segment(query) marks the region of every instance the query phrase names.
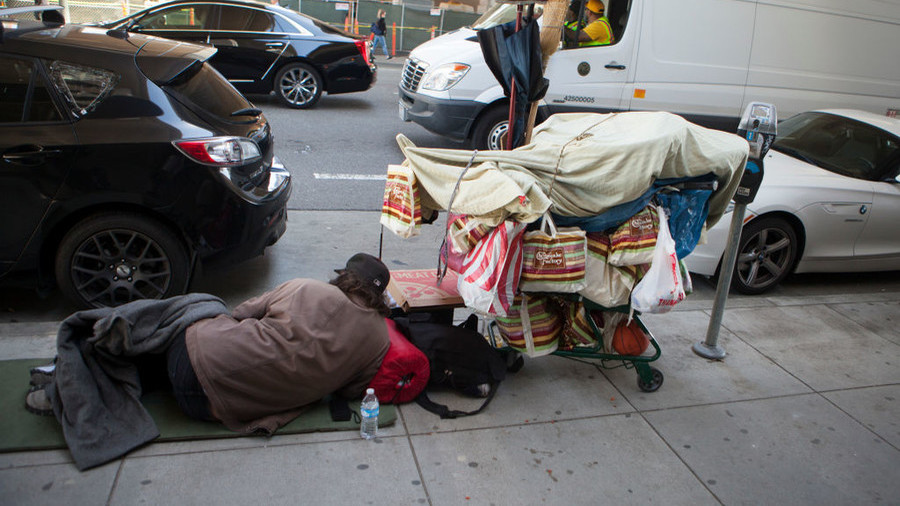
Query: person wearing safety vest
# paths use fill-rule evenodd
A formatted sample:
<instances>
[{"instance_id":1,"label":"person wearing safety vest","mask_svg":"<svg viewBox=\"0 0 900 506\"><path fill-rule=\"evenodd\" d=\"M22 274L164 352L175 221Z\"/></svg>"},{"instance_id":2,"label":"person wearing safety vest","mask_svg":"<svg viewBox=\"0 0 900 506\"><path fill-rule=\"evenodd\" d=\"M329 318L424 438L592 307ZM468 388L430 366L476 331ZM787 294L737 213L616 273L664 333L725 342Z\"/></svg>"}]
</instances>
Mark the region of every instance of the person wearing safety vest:
<instances>
[{"instance_id":1,"label":"person wearing safety vest","mask_svg":"<svg viewBox=\"0 0 900 506\"><path fill-rule=\"evenodd\" d=\"M580 28L583 28L583 25L579 22L578 17L579 2L576 0L570 3L566 12L565 19L563 25L566 29L570 30L573 32Z\"/></svg>"},{"instance_id":2,"label":"person wearing safety vest","mask_svg":"<svg viewBox=\"0 0 900 506\"><path fill-rule=\"evenodd\" d=\"M589 0L585 7L585 17L588 23L578 35L579 46L587 46L608 45L614 43L614 36L609 22L605 14L605 4L600 0Z\"/></svg>"}]
</instances>

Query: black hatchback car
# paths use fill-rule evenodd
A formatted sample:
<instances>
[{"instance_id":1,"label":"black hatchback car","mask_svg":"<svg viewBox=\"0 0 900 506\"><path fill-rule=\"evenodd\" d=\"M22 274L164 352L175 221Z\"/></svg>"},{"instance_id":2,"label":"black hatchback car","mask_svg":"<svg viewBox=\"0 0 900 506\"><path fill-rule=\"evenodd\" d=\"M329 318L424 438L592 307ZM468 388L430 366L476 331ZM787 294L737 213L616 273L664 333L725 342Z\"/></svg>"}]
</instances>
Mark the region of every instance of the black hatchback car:
<instances>
[{"instance_id":1,"label":"black hatchback car","mask_svg":"<svg viewBox=\"0 0 900 506\"><path fill-rule=\"evenodd\" d=\"M291 189L291 177L273 153L273 137L265 117L206 62L216 49L100 28L1 18L5 12L0 9L0 254L0 283L49 287L54 281L71 300L84 307L112 306L142 298L163 298L185 292L196 265L231 263L259 255L286 230L286 205Z\"/></svg>"},{"instance_id":2,"label":"black hatchback car","mask_svg":"<svg viewBox=\"0 0 900 506\"><path fill-rule=\"evenodd\" d=\"M334 28L317 19L277 6L259 3L227 0L180 0L155 6L102 26L132 32L212 45L219 50L209 62L243 93L274 93L284 104L296 108L309 108L316 104L322 93L336 94L368 90L376 81L376 71L366 39Z\"/></svg>"}]
</instances>

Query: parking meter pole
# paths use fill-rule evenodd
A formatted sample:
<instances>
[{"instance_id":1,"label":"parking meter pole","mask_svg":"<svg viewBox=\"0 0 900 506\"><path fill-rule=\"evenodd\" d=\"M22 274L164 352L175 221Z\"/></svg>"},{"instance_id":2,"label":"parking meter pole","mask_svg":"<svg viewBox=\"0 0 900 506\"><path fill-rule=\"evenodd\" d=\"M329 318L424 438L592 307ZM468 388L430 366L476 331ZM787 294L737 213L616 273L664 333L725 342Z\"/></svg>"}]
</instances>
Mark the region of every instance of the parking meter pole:
<instances>
[{"instance_id":1,"label":"parking meter pole","mask_svg":"<svg viewBox=\"0 0 900 506\"><path fill-rule=\"evenodd\" d=\"M720 271L711 319L709 324L705 341L694 344L692 348L695 353L702 357L715 360L722 360L726 354L725 350L718 345L718 338L729 289L731 283L739 245L743 219L746 211L746 204L736 203L732 213L732 219L730 227L729 240L725 250Z\"/></svg>"},{"instance_id":2,"label":"parking meter pole","mask_svg":"<svg viewBox=\"0 0 900 506\"><path fill-rule=\"evenodd\" d=\"M748 105L742 117L737 133L749 142L748 158L740 181L733 197L734 205L728 243L724 252L720 267L716 295L705 341L693 344L692 350L698 355L707 359L722 360L726 354L725 350L718 345L719 332L736 263L743 223L747 205L753 201L762 181L764 173L763 159L775 138L777 118L774 105L764 103L754 102Z\"/></svg>"}]
</instances>

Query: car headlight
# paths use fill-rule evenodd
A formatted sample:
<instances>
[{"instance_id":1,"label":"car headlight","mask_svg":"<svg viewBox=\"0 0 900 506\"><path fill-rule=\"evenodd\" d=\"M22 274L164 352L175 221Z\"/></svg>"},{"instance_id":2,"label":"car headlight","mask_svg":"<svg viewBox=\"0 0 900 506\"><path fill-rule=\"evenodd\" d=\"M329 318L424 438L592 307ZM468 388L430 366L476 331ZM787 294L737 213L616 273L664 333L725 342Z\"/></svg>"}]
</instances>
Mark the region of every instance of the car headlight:
<instances>
[{"instance_id":1,"label":"car headlight","mask_svg":"<svg viewBox=\"0 0 900 506\"><path fill-rule=\"evenodd\" d=\"M442 65L430 72L422 85L422 88L435 91L444 91L455 85L458 81L462 79L469 70L471 66L461 63L452 63Z\"/></svg>"}]
</instances>

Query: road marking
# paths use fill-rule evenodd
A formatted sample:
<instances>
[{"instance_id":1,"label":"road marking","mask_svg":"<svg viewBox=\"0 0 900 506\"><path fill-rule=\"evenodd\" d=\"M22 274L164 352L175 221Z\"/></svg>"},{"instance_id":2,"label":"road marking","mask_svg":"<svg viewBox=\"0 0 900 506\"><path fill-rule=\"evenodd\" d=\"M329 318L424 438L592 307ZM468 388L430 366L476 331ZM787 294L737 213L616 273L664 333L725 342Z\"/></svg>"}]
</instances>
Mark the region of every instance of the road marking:
<instances>
[{"instance_id":1,"label":"road marking","mask_svg":"<svg viewBox=\"0 0 900 506\"><path fill-rule=\"evenodd\" d=\"M314 173L314 178L317 179L340 180L386 180L386 174L342 174L320 173Z\"/></svg>"}]
</instances>

